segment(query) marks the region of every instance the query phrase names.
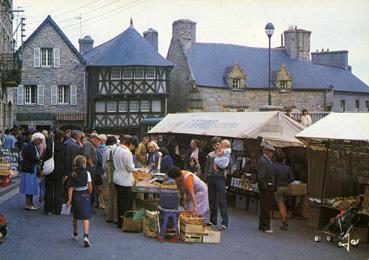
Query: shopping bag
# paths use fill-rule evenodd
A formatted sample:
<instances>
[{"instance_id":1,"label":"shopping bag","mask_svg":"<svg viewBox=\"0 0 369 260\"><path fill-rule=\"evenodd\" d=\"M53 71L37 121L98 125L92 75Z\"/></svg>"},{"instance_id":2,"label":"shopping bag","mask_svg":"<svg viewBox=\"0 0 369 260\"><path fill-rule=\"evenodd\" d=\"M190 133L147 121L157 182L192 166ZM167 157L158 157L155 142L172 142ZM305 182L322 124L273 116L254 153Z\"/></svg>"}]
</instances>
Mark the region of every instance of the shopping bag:
<instances>
[{"instance_id":1,"label":"shopping bag","mask_svg":"<svg viewBox=\"0 0 369 260\"><path fill-rule=\"evenodd\" d=\"M63 215L70 215L71 211L71 206L68 207L65 203L64 205L63 203L61 213Z\"/></svg>"}]
</instances>

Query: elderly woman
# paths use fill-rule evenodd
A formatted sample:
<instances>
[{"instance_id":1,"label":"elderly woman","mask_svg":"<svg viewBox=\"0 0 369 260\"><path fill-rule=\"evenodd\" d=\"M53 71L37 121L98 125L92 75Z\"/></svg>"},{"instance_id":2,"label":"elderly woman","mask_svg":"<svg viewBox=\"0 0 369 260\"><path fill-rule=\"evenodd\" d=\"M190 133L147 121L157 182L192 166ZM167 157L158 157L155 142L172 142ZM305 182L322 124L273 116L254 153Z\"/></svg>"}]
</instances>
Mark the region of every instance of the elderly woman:
<instances>
[{"instance_id":1,"label":"elderly woman","mask_svg":"<svg viewBox=\"0 0 369 260\"><path fill-rule=\"evenodd\" d=\"M39 208L33 204L33 196L38 194L38 187L39 187L37 179L38 164L40 163L40 152L39 147L45 140L45 136L40 133L36 133L32 135L31 142L26 146L23 147L22 154L23 160L21 166L21 171L20 192L26 196L26 205L25 210L36 210Z\"/></svg>"},{"instance_id":2,"label":"elderly woman","mask_svg":"<svg viewBox=\"0 0 369 260\"><path fill-rule=\"evenodd\" d=\"M198 177L194 174L190 172L186 171L182 171L177 167L175 166L169 170L168 175L171 178L175 179L177 184L178 190L179 190L184 202L186 210L192 211L195 215L202 216L209 210L208 193L208 189L206 184Z\"/></svg>"},{"instance_id":3,"label":"elderly woman","mask_svg":"<svg viewBox=\"0 0 369 260\"><path fill-rule=\"evenodd\" d=\"M159 147L156 142L152 141L148 144L148 154L147 163L149 168L149 172L151 173L155 173L160 171L160 166L161 158L162 154L159 151Z\"/></svg>"}]
</instances>

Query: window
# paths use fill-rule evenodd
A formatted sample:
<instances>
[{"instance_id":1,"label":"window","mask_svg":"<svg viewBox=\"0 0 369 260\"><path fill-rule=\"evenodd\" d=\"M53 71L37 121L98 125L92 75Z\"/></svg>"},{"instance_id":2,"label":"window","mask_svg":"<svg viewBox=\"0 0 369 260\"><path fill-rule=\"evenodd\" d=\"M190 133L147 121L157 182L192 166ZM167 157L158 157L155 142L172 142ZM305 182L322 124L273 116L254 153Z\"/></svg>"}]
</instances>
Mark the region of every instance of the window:
<instances>
[{"instance_id":1,"label":"window","mask_svg":"<svg viewBox=\"0 0 369 260\"><path fill-rule=\"evenodd\" d=\"M238 89L240 88L240 80L238 79L233 79L232 82L232 87Z\"/></svg>"},{"instance_id":2,"label":"window","mask_svg":"<svg viewBox=\"0 0 369 260\"><path fill-rule=\"evenodd\" d=\"M96 102L95 107L95 111L96 113L100 113L105 112L105 102Z\"/></svg>"},{"instance_id":3,"label":"window","mask_svg":"<svg viewBox=\"0 0 369 260\"><path fill-rule=\"evenodd\" d=\"M69 104L70 94L70 87L67 85L59 85L58 88L58 104Z\"/></svg>"},{"instance_id":4,"label":"window","mask_svg":"<svg viewBox=\"0 0 369 260\"><path fill-rule=\"evenodd\" d=\"M107 112L116 112L117 108L117 103L114 101L110 101L108 102L107 103Z\"/></svg>"},{"instance_id":5,"label":"window","mask_svg":"<svg viewBox=\"0 0 369 260\"><path fill-rule=\"evenodd\" d=\"M116 68L113 68L111 71L111 79L113 80L117 80L121 79L121 73L120 69Z\"/></svg>"},{"instance_id":6,"label":"window","mask_svg":"<svg viewBox=\"0 0 369 260\"><path fill-rule=\"evenodd\" d=\"M340 110L341 112L345 112L345 100L341 100L340 103Z\"/></svg>"},{"instance_id":7,"label":"window","mask_svg":"<svg viewBox=\"0 0 369 260\"><path fill-rule=\"evenodd\" d=\"M143 77L144 72L143 67L137 67L135 68L134 77L137 79L142 79Z\"/></svg>"},{"instance_id":8,"label":"window","mask_svg":"<svg viewBox=\"0 0 369 260\"><path fill-rule=\"evenodd\" d=\"M122 69L122 78L125 79L132 79L132 68L128 67L126 67Z\"/></svg>"},{"instance_id":9,"label":"window","mask_svg":"<svg viewBox=\"0 0 369 260\"><path fill-rule=\"evenodd\" d=\"M355 100L355 111L359 111L360 109L360 104L359 100Z\"/></svg>"},{"instance_id":10,"label":"window","mask_svg":"<svg viewBox=\"0 0 369 260\"><path fill-rule=\"evenodd\" d=\"M130 101L130 103L129 108L130 112L138 112L139 110L139 106L138 101Z\"/></svg>"},{"instance_id":11,"label":"window","mask_svg":"<svg viewBox=\"0 0 369 260\"><path fill-rule=\"evenodd\" d=\"M141 101L141 112L150 112L150 101Z\"/></svg>"},{"instance_id":12,"label":"window","mask_svg":"<svg viewBox=\"0 0 369 260\"><path fill-rule=\"evenodd\" d=\"M161 101L159 100L156 100L152 101L152 112L159 112L160 114L161 110Z\"/></svg>"},{"instance_id":13,"label":"window","mask_svg":"<svg viewBox=\"0 0 369 260\"><path fill-rule=\"evenodd\" d=\"M148 67L146 71L146 79L155 79L155 67Z\"/></svg>"},{"instance_id":14,"label":"window","mask_svg":"<svg viewBox=\"0 0 369 260\"><path fill-rule=\"evenodd\" d=\"M287 90L287 81L280 81L279 85L280 83L280 92L286 92Z\"/></svg>"},{"instance_id":15,"label":"window","mask_svg":"<svg viewBox=\"0 0 369 260\"><path fill-rule=\"evenodd\" d=\"M365 104L366 108L366 111L369 111L369 101L365 101L366 106Z\"/></svg>"},{"instance_id":16,"label":"window","mask_svg":"<svg viewBox=\"0 0 369 260\"><path fill-rule=\"evenodd\" d=\"M37 85L27 85L23 88L25 88L25 104L36 104L37 102Z\"/></svg>"},{"instance_id":17,"label":"window","mask_svg":"<svg viewBox=\"0 0 369 260\"><path fill-rule=\"evenodd\" d=\"M121 112L128 112L128 102L126 101L119 101L118 106L118 111Z\"/></svg>"},{"instance_id":18,"label":"window","mask_svg":"<svg viewBox=\"0 0 369 260\"><path fill-rule=\"evenodd\" d=\"M44 67L49 67L53 66L53 49L51 48L42 48L41 51L41 66Z\"/></svg>"}]
</instances>

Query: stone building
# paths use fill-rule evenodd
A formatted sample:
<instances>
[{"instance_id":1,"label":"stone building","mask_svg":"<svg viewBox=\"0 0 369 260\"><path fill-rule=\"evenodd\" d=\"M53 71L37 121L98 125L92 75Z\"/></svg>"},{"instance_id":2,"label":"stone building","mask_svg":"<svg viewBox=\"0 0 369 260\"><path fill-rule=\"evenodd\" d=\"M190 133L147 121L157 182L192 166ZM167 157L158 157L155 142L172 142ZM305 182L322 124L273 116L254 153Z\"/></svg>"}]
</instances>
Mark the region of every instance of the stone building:
<instances>
[{"instance_id":1,"label":"stone building","mask_svg":"<svg viewBox=\"0 0 369 260\"><path fill-rule=\"evenodd\" d=\"M0 130L12 127L12 109L13 105L12 94L12 89L17 86L20 80L20 76L19 65L18 61L13 55L13 14L9 11L12 9L13 1L9 0L0 1Z\"/></svg>"},{"instance_id":2,"label":"stone building","mask_svg":"<svg viewBox=\"0 0 369 260\"><path fill-rule=\"evenodd\" d=\"M15 124L28 128L37 129L48 129L53 127L57 127L62 129L71 128L83 128L85 124L86 95L84 81L85 72L84 59L50 16L48 16L42 23L29 37L24 43L19 52L22 62L22 82L17 88L15 95L16 102L15 115L16 119Z\"/></svg>"},{"instance_id":3,"label":"stone building","mask_svg":"<svg viewBox=\"0 0 369 260\"><path fill-rule=\"evenodd\" d=\"M196 23L189 20L176 20L172 26L172 37L167 59L176 65L170 75L171 89L169 100L169 112L200 111L256 111L268 104L268 48L256 48L230 44L206 43L197 43L196 38ZM284 44L280 47L271 49L272 77L271 95L273 106L302 110L304 108L314 111L369 111L369 87L363 82L352 74L351 68L348 64L348 51L325 51L312 53L310 58L310 38L311 32L293 27L284 32Z\"/></svg>"},{"instance_id":4,"label":"stone building","mask_svg":"<svg viewBox=\"0 0 369 260\"><path fill-rule=\"evenodd\" d=\"M160 118L165 116L167 112L168 80L172 64L169 62L158 53L158 35L157 31L150 29L144 33L144 37L135 30L131 21L130 27L114 38L92 49L93 40L89 37L80 40L80 49L86 61L88 85L88 124L89 128L95 129L99 132L106 133L118 133L122 132L134 134L139 134L140 126L143 119L156 118Z\"/></svg>"}]
</instances>

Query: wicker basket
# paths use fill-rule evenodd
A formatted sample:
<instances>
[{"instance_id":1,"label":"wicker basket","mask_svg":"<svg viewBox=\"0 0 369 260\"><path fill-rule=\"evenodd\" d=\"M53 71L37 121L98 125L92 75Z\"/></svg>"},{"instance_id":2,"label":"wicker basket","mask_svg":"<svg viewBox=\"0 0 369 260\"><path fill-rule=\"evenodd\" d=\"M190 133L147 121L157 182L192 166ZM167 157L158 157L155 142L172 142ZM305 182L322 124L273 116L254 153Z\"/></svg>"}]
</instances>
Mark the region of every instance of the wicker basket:
<instances>
[{"instance_id":1,"label":"wicker basket","mask_svg":"<svg viewBox=\"0 0 369 260\"><path fill-rule=\"evenodd\" d=\"M131 210L133 211L128 211L124 214L122 227L122 231L125 232L131 232L138 233L142 232L142 222L141 220L135 221L134 222L133 217L136 212L136 211Z\"/></svg>"},{"instance_id":2,"label":"wicker basket","mask_svg":"<svg viewBox=\"0 0 369 260\"><path fill-rule=\"evenodd\" d=\"M142 226L143 232L146 237L152 238L156 238L158 235L158 234L154 229L156 228L152 226L152 221L156 221L146 217L142 221Z\"/></svg>"}]
</instances>

